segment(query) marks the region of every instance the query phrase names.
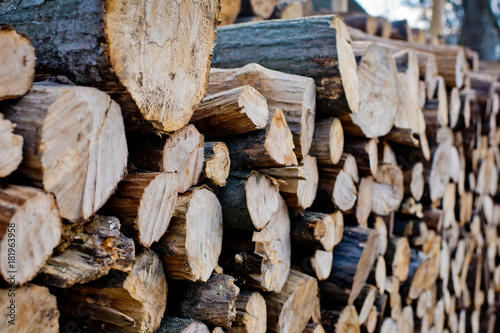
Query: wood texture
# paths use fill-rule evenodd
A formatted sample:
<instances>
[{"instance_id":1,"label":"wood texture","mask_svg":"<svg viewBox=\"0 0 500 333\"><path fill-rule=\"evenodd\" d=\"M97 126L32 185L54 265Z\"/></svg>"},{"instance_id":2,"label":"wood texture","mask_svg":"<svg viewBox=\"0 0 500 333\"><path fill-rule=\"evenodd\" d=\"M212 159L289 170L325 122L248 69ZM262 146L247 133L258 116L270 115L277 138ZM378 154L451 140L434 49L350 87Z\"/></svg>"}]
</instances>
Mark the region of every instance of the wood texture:
<instances>
[{"instance_id":1,"label":"wood texture","mask_svg":"<svg viewBox=\"0 0 500 333\"><path fill-rule=\"evenodd\" d=\"M8 120L4 118L3 114L0 113L0 154L2 158L0 162L0 177L5 177L9 175L17 169L22 160L22 155L23 139L21 135L14 134L15 125Z\"/></svg>"}]
</instances>

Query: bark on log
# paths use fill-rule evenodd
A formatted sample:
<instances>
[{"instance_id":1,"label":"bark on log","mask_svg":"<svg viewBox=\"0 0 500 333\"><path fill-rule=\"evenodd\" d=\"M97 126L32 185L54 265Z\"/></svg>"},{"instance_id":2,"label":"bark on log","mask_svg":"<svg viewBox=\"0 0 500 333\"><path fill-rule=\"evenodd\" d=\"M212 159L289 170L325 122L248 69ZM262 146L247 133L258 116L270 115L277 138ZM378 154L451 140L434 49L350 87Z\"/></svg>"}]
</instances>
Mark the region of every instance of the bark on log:
<instances>
[{"instance_id":1,"label":"bark on log","mask_svg":"<svg viewBox=\"0 0 500 333\"><path fill-rule=\"evenodd\" d=\"M210 331L206 325L202 322L194 319L188 318L183 318L173 317L165 315L156 333L210 333Z\"/></svg>"},{"instance_id":2,"label":"bark on log","mask_svg":"<svg viewBox=\"0 0 500 333\"><path fill-rule=\"evenodd\" d=\"M378 291L376 287L368 284L365 284L361 290L358 296L355 300L353 304L355 306L358 313L359 320L359 324L361 325L365 324L368 319L368 317L371 312L373 306L378 295Z\"/></svg>"},{"instance_id":3,"label":"bark on log","mask_svg":"<svg viewBox=\"0 0 500 333\"><path fill-rule=\"evenodd\" d=\"M319 201L326 202L328 207L329 201L330 201L342 211L348 211L353 207L357 198L357 190L352 176L343 170L335 169L324 170L326 169L320 169L319 174L319 180L317 197Z\"/></svg>"},{"instance_id":4,"label":"bark on log","mask_svg":"<svg viewBox=\"0 0 500 333\"><path fill-rule=\"evenodd\" d=\"M226 329L226 332L231 333L265 333L267 325L267 315L265 299L259 292L246 290L241 290L235 302L236 316L230 329Z\"/></svg>"},{"instance_id":5,"label":"bark on log","mask_svg":"<svg viewBox=\"0 0 500 333\"><path fill-rule=\"evenodd\" d=\"M2 330L7 333L16 332L39 332L56 333L60 331L59 322L59 311L57 308L57 302L56 297L50 294L48 288L42 286L32 285L27 285L23 287L14 289L0 289L0 306L4 309L5 315L5 321L2 325ZM11 307L14 306L14 311L9 310ZM11 302L15 299L15 303Z\"/></svg>"},{"instance_id":6,"label":"bark on log","mask_svg":"<svg viewBox=\"0 0 500 333\"><path fill-rule=\"evenodd\" d=\"M344 135L341 122L338 118L329 118L325 119L317 120L315 124L313 140L311 147L310 154L316 157L319 165L332 165L337 164L340 160L343 152L344 142Z\"/></svg>"},{"instance_id":7,"label":"bark on log","mask_svg":"<svg viewBox=\"0 0 500 333\"><path fill-rule=\"evenodd\" d=\"M35 50L31 44L31 40L27 35L17 32L13 27L6 24L0 24L0 50L1 48L0 58L3 59L0 68L0 101L10 99L19 98L26 94L33 85L35 65L36 61Z\"/></svg>"},{"instance_id":8,"label":"bark on log","mask_svg":"<svg viewBox=\"0 0 500 333\"><path fill-rule=\"evenodd\" d=\"M129 274L125 274L113 271L107 276L96 281L82 285L76 285L71 288L62 290L58 297L60 313L72 321L78 317L85 321L91 330L100 330L118 332L153 332L159 327L166 308L167 296L167 285L161 261L153 251L145 250L137 258Z\"/></svg>"},{"instance_id":9,"label":"bark on log","mask_svg":"<svg viewBox=\"0 0 500 333\"><path fill-rule=\"evenodd\" d=\"M203 169L204 153L204 137L193 125L189 125L167 136L161 137L153 134L145 135L135 133L127 135L127 141L129 145L131 163L136 167L141 169L159 172L175 172L178 176L178 185L177 189L179 193L184 193L192 186L197 184Z\"/></svg>"},{"instance_id":10,"label":"bark on log","mask_svg":"<svg viewBox=\"0 0 500 333\"><path fill-rule=\"evenodd\" d=\"M229 90L213 92L202 100L201 104L197 106L190 121L205 137L210 138L245 133L264 128L268 121L269 116L268 105L265 98L255 89L248 85L245 85L235 88L228 87Z\"/></svg>"},{"instance_id":11,"label":"bark on log","mask_svg":"<svg viewBox=\"0 0 500 333\"><path fill-rule=\"evenodd\" d=\"M230 169L230 159L229 152L225 143L221 142L205 142L204 155L203 176L207 179L212 183L220 187L225 186L229 175Z\"/></svg>"},{"instance_id":12,"label":"bark on log","mask_svg":"<svg viewBox=\"0 0 500 333\"><path fill-rule=\"evenodd\" d=\"M339 243L342 239L343 233L343 214L339 211L328 214L305 211L299 215L293 218L292 217L291 232L292 239L303 246L315 249L322 249L326 251L332 251L335 245Z\"/></svg>"},{"instance_id":13,"label":"bark on log","mask_svg":"<svg viewBox=\"0 0 500 333\"><path fill-rule=\"evenodd\" d=\"M281 199L279 193L279 184L272 177L254 172L249 173L233 173L228 180L226 186L221 189L219 193L219 199L222 206L224 224L226 228L258 231L263 229L269 222L274 214L278 211L279 203Z\"/></svg>"},{"instance_id":14,"label":"bark on log","mask_svg":"<svg viewBox=\"0 0 500 333\"><path fill-rule=\"evenodd\" d=\"M399 206L403 198L404 191L403 176L401 169L398 166L390 164L385 164L379 166L376 174L374 178L374 193L378 193L372 199L372 210L375 214L387 216L391 211L395 211Z\"/></svg>"},{"instance_id":15,"label":"bark on log","mask_svg":"<svg viewBox=\"0 0 500 333\"><path fill-rule=\"evenodd\" d=\"M232 170L258 168L286 166L298 165L297 158L293 150L294 146L292 134L283 113L280 109L276 109L266 126L266 129L255 131L251 133L233 136L228 138L224 141L226 144L230 153Z\"/></svg>"},{"instance_id":16,"label":"bark on log","mask_svg":"<svg viewBox=\"0 0 500 333\"><path fill-rule=\"evenodd\" d=\"M217 264L222 244L222 208L215 194L205 187L196 187L178 197L169 227L157 244L157 248L165 267L165 274L171 279L183 279L191 281L207 281Z\"/></svg>"},{"instance_id":17,"label":"bark on log","mask_svg":"<svg viewBox=\"0 0 500 333\"><path fill-rule=\"evenodd\" d=\"M201 282L194 283L190 282L179 282L171 284L168 302L172 306L171 310L181 317L197 319L211 325L227 328L231 328L232 323L236 316L236 303L240 290L235 284L235 279L228 275L220 274L214 274L205 283Z\"/></svg>"},{"instance_id":18,"label":"bark on log","mask_svg":"<svg viewBox=\"0 0 500 333\"><path fill-rule=\"evenodd\" d=\"M109 215L115 216L119 218L126 233L136 240L140 244L144 247L149 247L160 239L168 228L177 199L178 178L176 173L158 172L138 172L136 173L129 173L118 185L114 194L108 201L103 208L103 212Z\"/></svg>"},{"instance_id":19,"label":"bark on log","mask_svg":"<svg viewBox=\"0 0 500 333\"><path fill-rule=\"evenodd\" d=\"M129 273L135 260L135 248L133 240L123 235L120 231L120 222L116 217L96 216L88 223L63 224L63 232L61 242L54 250L54 255L44 264L37 277L37 282L43 284L60 288L68 288L76 284L81 284L93 281L108 274L111 269Z\"/></svg>"},{"instance_id":20,"label":"bark on log","mask_svg":"<svg viewBox=\"0 0 500 333\"><path fill-rule=\"evenodd\" d=\"M385 258L387 271L387 274L397 277L401 283L407 279L410 266L410 262L411 250L407 237L389 237L388 242L387 250L385 254Z\"/></svg>"},{"instance_id":21,"label":"bark on log","mask_svg":"<svg viewBox=\"0 0 500 333\"><path fill-rule=\"evenodd\" d=\"M362 227L356 227L354 228L345 228L343 240L335 246L333 253L332 271L328 280L320 282L320 287L323 294L328 297L336 297L335 294L347 292L348 296L347 303L350 304L355 300L367 279L376 257L376 248L379 235L373 230Z\"/></svg>"},{"instance_id":22,"label":"bark on log","mask_svg":"<svg viewBox=\"0 0 500 333\"><path fill-rule=\"evenodd\" d=\"M173 3L166 1L145 4L139 1L113 2L109 0L92 2L78 0L35 3L17 6L15 0L2 2L0 13L4 21L29 35L37 52L37 72L40 76L63 75L78 84L92 86L111 94L123 108L127 122L136 127L143 125L158 131L175 131L186 125L192 114L194 106L199 103L205 93L215 35L219 19L220 2L209 0L198 3ZM55 30L59 38L53 38Z\"/></svg>"},{"instance_id":23,"label":"bark on log","mask_svg":"<svg viewBox=\"0 0 500 333\"><path fill-rule=\"evenodd\" d=\"M2 108L5 117L16 124L15 132L24 138L23 159L18 171L30 179L34 184L54 194L62 217L70 220L87 219L99 209L111 195L126 169L127 150L122 117L119 106L107 95L93 88L70 86L49 86L35 85L24 98Z\"/></svg>"},{"instance_id":24,"label":"bark on log","mask_svg":"<svg viewBox=\"0 0 500 333\"><path fill-rule=\"evenodd\" d=\"M12 285L21 285L33 279L52 253L61 236L61 219L53 196L38 189L22 186L1 184L0 190L0 275Z\"/></svg>"},{"instance_id":25,"label":"bark on log","mask_svg":"<svg viewBox=\"0 0 500 333\"><path fill-rule=\"evenodd\" d=\"M286 201L288 206L299 211L303 211L311 206L316 196L318 184L318 170L315 157L311 156L306 156L300 163L298 167L291 167L267 169L261 169L260 172L267 174L279 180L279 189Z\"/></svg>"},{"instance_id":26,"label":"bark on log","mask_svg":"<svg viewBox=\"0 0 500 333\"><path fill-rule=\"evenodd\" d=\"M208 89L208 94L214 94L230 88L242 85L248 85L256 89L266 100L271 116L275 109L282 110L286 121L292 133L295 147L294 151L298 159L303 158L308 155L313 138L314 126L314 122L316 111L316 92L314 82L311 78L297 75L289 74L265 68L257 64L252 63L240 68L230 69L212 69L210 73Z\"/></svg>"},{"instance_id":27,"label":"bark on log","mask_svg":"<svg viewBox=\"0 0 500 333\"><path fill-rule=\"evenodd\" d=\"M317 280L307 275L294 270L291 270L287 280L280 293L266 293L264 297L266 301L268 317L267 328L269 332L280 332L301 333L307 325L311 317L316 323L320 316L319 311L318 285Z\"/></svg>"},{"instance_id":28,"label":"bark on log","mask_svg":"<svg viewBox=\"0 0 500 333\"><path fill-rule=\"evenodd\" d=\"M214 50L213 67L229 67L242 66L251 62L259 63L265 67L280 71L313 77L317 85L318 111L332 115L332 111L337 114L354 113L358 111L360 97L356 62L349 41L347 28L339 16L320 16L299 19L267 21L228 27L221 27L218 31L218 36ZM275 36L281 36L279 43ZM244 50L244 52L234 52L237 50Z\"/></svg>"},{"instance_id":29,"label":"bark on log","mask_svg":"<svg viewBox=\"0 0 500 333\"><path fill-rule=\"evenodd\" d=\"M9 175L17 169L22 160L23 156L22 152L23 144L23 139L20 135L14 134L15 125L8 120L3 118L5 117L0 112L0 155L3 157L0 161L0 178L5 177Z\"/></svg>"},{"instance_id":30,"label":"bark on log","mask_svg":"<svg viewBox=\"0 0 500 333\"><path fill-rule=\"evenodd\" d=\"M356 160L359 175L364 176L369 176L377 174L378 160L378 154L377 141L374 139L368 140L358 139L354 137L345 137L344 142L344 153L350 154L354 156Z\"/></svg>"}]
</instances>

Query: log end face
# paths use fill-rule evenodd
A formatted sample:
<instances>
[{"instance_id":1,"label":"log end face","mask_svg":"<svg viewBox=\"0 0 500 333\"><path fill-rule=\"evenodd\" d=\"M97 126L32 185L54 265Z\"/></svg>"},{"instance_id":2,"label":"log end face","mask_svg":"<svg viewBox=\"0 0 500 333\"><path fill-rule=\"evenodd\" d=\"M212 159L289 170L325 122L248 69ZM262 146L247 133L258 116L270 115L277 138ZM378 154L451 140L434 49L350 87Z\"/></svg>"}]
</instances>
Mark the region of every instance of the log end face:
<instances>
[{"instance_id":1,"label":"log end face","mask_svg":"<svg viewBox=\"0 0 500 333\"><path fill-rule=\"evenodd\" d=\"M271 157L273 158L277 165L289 166L298 164L297 158L293 150L295 147L292 134L281 109L277 109L274 115L266 135L265 144L266 149Z\"/></svg>"},{"instance_id":2,"label":"log end face","mask_svg":"<svg viewBox=\"0 0 500 333\"><path fill-rule=\"evenodd\" d=\"M206 161L205 166L205 176L209 179L216 185L221 187L225 186L230 170L230 160L229 151L225 143L221 142L216 142L213 146L213 151L214 155Z\"/></svg>"},{"instance_id":3,"label":"log end face","mask_svg":"<svg viewBox=\"0 0 500 333\"><path fill-rule=\"evenodd\" d=\"M253 224L256 230L261 230L270 222L273 215L278 211L281 199L278 184L272 178L262 174L254 173L250 177L245 185L246 200L247 208Z\"/></svg>"},{"instance_id":4,"label":"log end face","mask_svg":"<svg viewBox=\"0 0 500 333\"><path fill-rule=\"evenodd\" d=\"M337 164L340 160L342 156L344 144L344 134L341 122L338 118L334 118L332 122L329 134L329 146L330 156L332 164Z\"/></svg>"},{"instance_id":5,"label":"log end face","mask_svg":"<svg viewBox=\"0 0 500 333\"><path fill-rule=\"evenodd\" d=\"M302 179L298 181L297 196L298 206L302 209L307 209L312 205L314 200L316 196L318 185L319 179L319 175L316 160L316 158L311 156L307 156L300 162L304 167L306 175L307 173L306 179Z\"/></svg>"},{"instance_id":6,"label":"log end face","mask_svg":"<svg viewBox=\"0 0 500 333\"><path fill-rule=\"evenodd\" d=\"M9 175L16 170L22 161L23 155L23 137L14 133L15 125L8 120L3 118L3 114L0 114L0 155L2 158L0 161L0 177L5 177Z\"/></svg>"},{"instance_id":7,"label":"log end face","mask_svg":"<svg viewBox=\"0 0 500 333\"><path fill-rule=\"evenodd\" d=\"M257 90L250 86L245 86L242 91L239 98L239 105L242 109L241 113L242 112L246 113L247 115L252 121L257 129L264 129L268 121L269 113L267 102L266 100Z\"/></svg>"},{"instance_id":8,"label":"log end face","mask_svg":"<svg viewBox=\"0 0 500 333\"><path fill-rule=\"evenodd\" d=\"M355 184L351 175L341 170L336 179L333 190L332 199L333 203L342 211L347 211L353 207L357 198L357 190Z\"/></svg>"}]
</instances>

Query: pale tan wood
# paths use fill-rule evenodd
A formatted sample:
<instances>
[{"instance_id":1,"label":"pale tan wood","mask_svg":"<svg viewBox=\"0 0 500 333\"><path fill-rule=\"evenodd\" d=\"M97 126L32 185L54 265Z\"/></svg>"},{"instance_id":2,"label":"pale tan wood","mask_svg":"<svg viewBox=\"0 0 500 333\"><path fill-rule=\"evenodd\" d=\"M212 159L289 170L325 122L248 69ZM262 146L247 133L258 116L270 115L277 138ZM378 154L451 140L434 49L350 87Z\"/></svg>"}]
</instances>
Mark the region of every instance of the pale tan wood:
<instances>
[{"instance_id":1,"label":"pale tan wood","mask_svg":"<svg viewBox=\"0 0 500 333\"><path fill-rule=\"evenodd\" d=\"M343 170L333 170L333 172L328 172L328 170L320 169L319 176L319 181L318 188L325 191L331 199L332 201L340 210L345 211L350 210L354 206L357 196L357 190L352 176Z\"/></svg>"},{"instance_id":2,"label":"pale tan wood","mask_svg":"<svg viewBox=\"0 0 500 333\"><path fill-rule=\"evenodd\" d=\"M230 161L229 150L224 142L205 142L204 157L203 176L214 184L221 187L225 186L230 170Z\"/></svg>"},{"instance_id":3,"label":"pale tan wood","mask_svg":"<svg viewBox=\"0 0 500 333\"><path fill-rule=\"evenodd\" d=\"M149 247L160 239L166 231L169 225L178 195L178 177L176 173L162 172L134 172L128 174L118 185L114 194L110 198L103 208L105 213L119 218L126 232L144 247Z\"/></svg>"},{"instance_id":4,"label":"pale tan wood","mask_svg":"<svg viewBox=\"0 0 500 333\"><path fill-rule=\"evenodd\" d=\"M369 314L370 314L375 301L378 294L378 291L376 287L368 284L365 284L361 290L357 298L355 299L354 304L358 313L359 321L359 325L365 324L368 319Z\"/></svg>"},{"instance_id":5,"label":"pale tan wood","mask_svg":"<svg viewBox=\"0 0 500 333\"><path fill-rule=\"evenodd\" d=\"M271 16L273 12L278 1L276 0L249 0L253 13L257 16L263 19L269 19Z\"/></svg>"},{"instance_id":6,"label":"pale tan wood","mask_svg":"<svg viewBox=\"0 0 500 333\"><path fill-rule=\"evenodd\" d=\"M34 278L40 269L51 255L54 248L59 242L62 227L58 209L53 196L39 189L23 186L1 184L0 190L0 275L12 285L22 285Z\"/></svg>"},{"instance_id":7,"label":"pale tan wood","mask_svg":"<svg viewBox=\"0 0 500 333\"><path fill-rule=\"evenodd\" d=\"M303 333L325 333L325 330L321 324L317 323L308 323L306 327L302 332Z\"/></svg>"},{"instance_id":8,"label":"pale tan wood","mask_svg":"<svg viewBox=\"0 0 500 333\"><path fill-rule=\"evenodd\" d=\"M243 85L248 85L254 88L266 99L271 118L275 109L282 110L286 121L293 135L293 141L295 146L294 151L298 158L300 159L308 155L313 140L314 124L316 105L316 92L314 82L312 79L302 76L285 73L265 68L257 64L248 64L242 68L228 69L211 69L208 88L208 94L213 94L228 89Z\"/></svg>"},{"instance_id":9,"label":"pale tan wood","mask_svg":"<svg viewBox=\"0 0 500 333\"><path fill-rule=\"evenodd\" d=\"M317 280L320 281L324 280L328 278L332 269L333 253L321 250L316 250L314 254L311 258L311 265L315 273Z\"/></svg>"},{"instance_id":10,"label":"pale tan wood","mask_svg":"<svg viewBox=\"0 0 500 333\"><path fill-rule=\"evenodd\" d=\"M22 99L2 109L6 118L16 124L16 132L24 138L23 153L23 161L20 166L19 171L45 190L54 194L62 217L72 220L80 218L87 219L102 206L113 192L118 182L123 176L126 168L127 152L123 122L120 108L109 96L94 88L70 86L48 86L36 85Z\"/></svg>"},{"instance_id":11,"label":"pale tan wood","mask_svg":"<svg viewBox=\"0 0 500 333\"><path fill-rule=\"evenodd\" d=\"M0 112L0 156L2 156L0 163L0 177L5 177L9 175L17 169L22 160L22 156L23 140L22 136L14 134L15 125L8 120L3 118L5 117Z\"/></svg>"},{"instance_id":12,"label":"pale tan wood","mask_svg":"<svg viewBox=\"0 0 500 333\"><path fill-rule=\"evenodd\" d=\"M132 239L124 236L120 231L120 221L115 217L95 215L88 223L81 223L64 224L61 240L58 246L54 249L54 253L38 273L36 282L60 288L68 288L77 283L81 284L93 281L108 274L111 269L129 273L135 260L135 247Z\"/></svg>"},{"instance_id":13,"label":"pale tan wood","mask_svg":"<svg viewBox=\"0 0 500 333\"><path fill-rule=\"evenodd\" d=\"M452 175L457 173L460 166L459 157L456 148L448 143L445 142L438 145L433 157L431 171L430 170L429 183L430 197L432 201L442 198L446 190L447 185L450 180Z\"/></svg>"},{"instance_id":14,"label":"pale tan wood","mask_svg":"<svg viewBox=\"0 0 500 333\"><path fill-rule=\"evenodd\" d=\"M339 333L346 333L350 332L355 333L360 333L359 318L357 312L354 306L348 304L342 311L339 316L338 320L336 324L336 331Z\"/></svg>"},{"instance_id":15,"label":"pale tan wood","mask_svg":"<svg viewBox=\"0 0 500 333\"><path fill-rule=\"evenodd\" d=\"M241 0L221 0L221 4L220 17L221 21L220 25L226 25L235 23L236 19L237 18L241 8Z\"/></svg>"},{"instance_id":16,"label":"pale tan wood","mask_svg":"<svg viewBox=\"0 0 500 333\"><path fill-rule=\"evenodd\" d=\"M244 133L264 128L268 121L269 115L268 105L265 98L255 89L248 85L242 86L208 95L202 101L195 109L190 121L205 137L210 138Z\"/></svg>"},{"instance_id":17,"label":"pale tan wood","mask_svg":"<svg viewBox=\"0 0 500 333\"><path fill-rule=\"evenodd\" d=\"M160 258L153 252L148 249L139 254L129 274L112 274L90 283L74 286L68 289L64 289L58 299L58 304L61 314L73 320L79 317L93 330L100 330L118 332L153 332L159 327L165 311L167 299L167 285Z\"/></svg>"},{"instance_id":18,"label":"pale tan wood","mask_svg":"<svg viewBox=\"0 0 500 333\"><path fill-rule=\"evenodd\" d=\"M294 270L290 270L288 278L280 293L269 293L264 295L267 305L268 319L267 328L269 332L302 332L306 326L310 318L315 316L316 306L319 301L318 296L318 285L316 279Z\"/></svg>"},{"instance_id":19,"label":"pale tan wood","mask_svg":"<svg viewBox=\"0 0 500 333\"><path fill-rule=\"evenodd\" d=\"M2 331L6 333L23 332L41 332L54 333L59 332L59 311L57 307L57 301L55 296L51 295L48 288L41 286L31 284L18 288L13 291L9 289L0 289L0 305L4 311L4 321L2 324ZM8 308L13 306L13 310ZM14 299L15 303L11 303Z\"/></svg>"},{"instance_id":20,"label":"pale tan wood","mask_svg":"<svg viewBox=\"0 0 500 333\"><path fill-rule=\"evenodd\" d=\"M226 332L237 333L265 333L267 325L267 315L265 299L259 292L245 290L241 290L235 302L236 312L236 316L230 329L226 329Z\"/></svg>"},{"instance_id":21,"label":"pale tan wood","mask_svg":"<svg viewBox=\"0 0 500 333\"><path fill-rule=\"evenodd\" d=\"M407 279L410 267L410 262L411 250L410 245L406 237L389 237L387 250L385 254L387 272L391 275L395 277L400 281L403 282Z\"/></svg>"},{"instance_id":22,"label":"pale tan wood","mask_svg":"<svg viewBox=\"0 0 500 333\"><path fill-rule=\"evenodd\" d=\"M398 332L398 328L397 324L394 320L390 318L386 318L383 322L381 327L380 330L381 333L396 333Z\"/></svg>"},{"instance_id":23,"label":"pale tan wood","mask_svg":"<svg viewBox=\"0 0 500 333\"><path fill-rule=\"evenodd\" d=\"M404 190L403 174L399 166L389 164L379 165L377 173L374 178L374 193L378 194L372 197L372 210L375 214L382 215L387 215L398 208L403 198Z\"/></svg>"},{"instance_id":24,"label":"pale tan wood","mask_svg":"<svg viewBox=\"0 0 500 333\"><path fill-rule=\"evenodd\" d=\"M178 185L177 189L179 193L184 193L192 186L197 184L203 169L204 155L204 136L198 132L194 125L191 124L169 135L160 136L154 135L131 134L127 136L130 153L129 159L135 167L152 171L177 173L178 177Z\"/></svg>"},{"instance_id":25,"label":"pale tan wood","mask_svg":"<svg viewBox=\"0 0 500 333\"><path fill-rule=\"evenodd\" d=\"M21 97L27 93L33 84L36 58L35 54L35 50L31 44L30 38L26 35L17 31L11 26L4 24L0 24L0 57L2 60L2 65L0 65L0 100L12 99Z\"/></svg>"},{"instance_id":26,"label":"pale tan wood","mask_svg":"<svg viewBox=\"0 0 500 333\"><path fill-rule=\"evenodd\" d=\"M208 327L202 322L194 319L188 318L181 318L168 316L164 316L160 326L156 332L159 333L210 333Z\"/></svg>"},{"instance_id":27,"label":"pale tan wood","mask_svg":"<svg viewBox=\"0 0 500 333\"><path fill-rule=\"evenodd\" d=\"M169 278L193 281L207 281L217 264L222 245L222 208L215 194L205 187L197 187L190 190L184 194L179 196L167 231L159 241L157 247L165 267L165 273Z\"/></svg>"},{"instance_id":28,"label":"pale tan wood","mask_svg":"<svg viewBox=\"0 0 500 333\"><path fill-rule=\"evenodd\" d=\"M344 142L344 135L341 122L338 118L330 118L326 119L318 119L315 124L313 140L311 147L310 154L317 157L318 164L323 165L336 164L339 162L343 152Z\"/></svg>"},{"instance_id":29,"label":"pale tan wood","mask_svg":"<svg viewBox=\"0 0 500 333\"><path fill-rule=\"evenodd\" d=\"M444 0L433 0L432 5L431 31L431 44L438 44L442 34L443 27L442 26L442 19L444 12Z\"/></svg>"},{"instance_id":30,"label":"pale tan wood","mask_svg":"<svg viewBox=\"0 0 500 333\"><path fill-rule=\"evenodd\" d=\"M342 239L343 233L343 214L339 211L327 214L307 211L305 211L292 219L291 230L291 238L305 247L322 249L326 251L332 251L335 245L339 243Z\"/></svg>"}]
</instances>

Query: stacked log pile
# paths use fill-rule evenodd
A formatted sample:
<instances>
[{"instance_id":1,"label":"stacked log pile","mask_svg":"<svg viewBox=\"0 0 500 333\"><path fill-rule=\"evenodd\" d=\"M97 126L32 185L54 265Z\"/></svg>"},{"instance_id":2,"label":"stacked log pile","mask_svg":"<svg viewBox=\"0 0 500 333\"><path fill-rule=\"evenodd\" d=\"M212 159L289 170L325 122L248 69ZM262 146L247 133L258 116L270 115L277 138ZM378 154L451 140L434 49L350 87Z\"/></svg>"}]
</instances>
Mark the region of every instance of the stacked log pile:
<instances>
[{"instance_id":1,"label":"stacked log pile","mask_svg":"<svg viewBox=\"0 0 500 333\"><path fill-rule=\"evenodd\" d=\"M477 67L477 56L460 46L419 44L390 33L384 20L334 15L244 23L218 28L220 3L214 0L175 2L56 1L18 5L16 0L0 3L1 18L10 25L0 25L0 73L5 73L0 85L0 304L8 313L0 324L0 331L15 332L337 332L494 332L500 308L499 172L500 168L500 77ZM285 12L294 2L249 1L263 11ZM223 9L239 12L237 4L223 2Z\"/></svg>"}]
</instances>

